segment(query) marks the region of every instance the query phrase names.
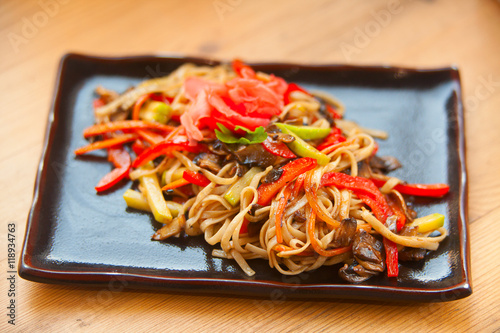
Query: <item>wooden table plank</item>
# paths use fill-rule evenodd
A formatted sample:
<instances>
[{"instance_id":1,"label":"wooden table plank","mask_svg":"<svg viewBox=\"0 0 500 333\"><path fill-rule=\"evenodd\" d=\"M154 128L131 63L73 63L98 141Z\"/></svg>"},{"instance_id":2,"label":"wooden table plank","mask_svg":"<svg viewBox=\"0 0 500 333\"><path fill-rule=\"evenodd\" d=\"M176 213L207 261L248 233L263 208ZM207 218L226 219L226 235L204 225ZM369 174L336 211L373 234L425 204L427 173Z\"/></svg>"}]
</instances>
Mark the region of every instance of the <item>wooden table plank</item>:
<instances>
[{"instance_id":1,"label":"wooden table plank","mask_svg":"<svg viewBox=\"0 0 500 333\"><path fill-rule=\"evenodd\" d=\"M471 227L472 259L472 272L474 280L474 293L466 299L443 303L407 303L335 301L323 302L279 301L176 295L143 291L131 291L121 292L103 289L94 289L48 285L21 281L20 290L19 311L21 318L30 318L29 322L21 319L19 328L29 330L35 322L43 323L43 331L55 331L62 327L69 330L84 328L101 331L111 328L120 331L139 326L142 332L171 327L180 332L191 328L195 331L208 331L228 329L242 332L263 331L276 332L285 330L300 331L305 329L324 330L336 329L369 330L376 332L386 332L389 326L391 331L417 332L422 331L449 332L451 328L458 332L469 332L473 331L492 332L499 328L500 314L496 307L500 293L496 287L500 281L500 265L491 259L491 253L500 253L500 229L490 227L500 219L500 208L473 223ZM486 243L491 246L481 246Z\"/></svg>"},{"instance_id":2,"label":"wooden table plank","mask_svg":"<svg viewBox=\"0 0 500 333\"><path fill-rule=\"evenodd\" d=\"M0 1L0 99L2 103L0 129L0 183L2 187L0 212L4 222L15 222L18 227L17 238L20 245L29 208L58 64L63 53L71 51L100 55L115 55L177 53L228 59L238 57L251 61L278 61L312 63L390 64L413 67L437 67L455 64L460 67L466 108L466 133L469 176L469 215L471 222L473 295L466 299L448 303L410 304L371 303L342 301L326 302L274 302L213 297L181 296L150 292L125 292L45 285L18 280L19 331L132 330L166 329L201 331L212 330L267 331L337 330L341 329L423 331L473 331L492 332L500 328L499 314L495 302L500 296L497 286L499 269L491 258L498 250L498 228L493 227L500 216L500 179L497 175L500 161L500 112L500 65L498 61L500 29L500 1L380 1L281 0L271 2L238 0L190 1L151 1L144 4L129 0L119 2L38 0L18 1ZM0 282L0 300L6 300L6 280ZM0 266L6 266L6 251L0 251ZM30 35L28 25L33 24L37 16L40 21ZM0 230L1 243L6 240L6 230ZM12 41L14 34L23 41L18 44ZM225 11L220 11L219 4L226 4ZM0 331L7 324L1 320Z\"/></svg>"}]
</instances>

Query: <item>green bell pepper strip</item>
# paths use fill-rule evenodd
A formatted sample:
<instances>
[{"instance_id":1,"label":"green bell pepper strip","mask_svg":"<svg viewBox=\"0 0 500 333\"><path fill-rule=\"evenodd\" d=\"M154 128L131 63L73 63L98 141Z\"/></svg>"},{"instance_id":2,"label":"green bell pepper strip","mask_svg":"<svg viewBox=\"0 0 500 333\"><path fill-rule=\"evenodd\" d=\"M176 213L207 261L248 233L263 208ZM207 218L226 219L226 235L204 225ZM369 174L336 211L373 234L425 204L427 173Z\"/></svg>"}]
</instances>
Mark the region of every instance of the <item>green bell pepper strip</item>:
<instances>
[{"instance_id":1,"label":"green bell pepper strip","mask_svg":"<svg viewBox=\"0 0 500 333\"><path fill-rule=\"evenodd\" d=\"M321 139L327 137L331 131L331 128L320 128L309 126L298 126L287 124L279 124L283 126L294 133L302 139L305 140L312 140Z\"/></svg>"},{"instance_id":2,"label":"green bell pepper strip","mask_svg":"<svg viewBox=\"0 0 500 333\"><path fill-rule=\"evenodd\" d=\"M286 144L293 152L299 156L312 158L316 159L319 165L325 165L329 163L331 159L327 155L322 153L315 148L311 145L303 140L296 134L292 131L288 129L285 125L280 123L274 124L280 129L282 133L292 135L296 140Z\"/></svg>"}]
</instances>

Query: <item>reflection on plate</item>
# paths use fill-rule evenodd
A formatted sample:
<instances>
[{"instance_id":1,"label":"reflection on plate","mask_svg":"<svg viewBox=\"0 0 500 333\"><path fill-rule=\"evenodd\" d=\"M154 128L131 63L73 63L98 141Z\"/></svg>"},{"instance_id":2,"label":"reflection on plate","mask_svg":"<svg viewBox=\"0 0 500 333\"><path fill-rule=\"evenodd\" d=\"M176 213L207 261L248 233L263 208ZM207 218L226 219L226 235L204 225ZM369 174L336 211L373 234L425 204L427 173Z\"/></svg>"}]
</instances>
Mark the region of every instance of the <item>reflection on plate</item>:
<instances>
[{"instance_id":1,"label":"reflection on plate","mask_svg":"<svg viewBox=\"0 0 500 333\"><path fill-rule=\"evenodd\" d=\"M62 59L42 157L19 270L21 277L37 282L66 283L107 287L117 281L128 287L191 293L204 293L287 299L328 299L332 298L447 301L467 296L471 294L466 212L466 182L462 109L458 71L452 68L421 70L387 67L325 66L309 66L289 64L254 64L255 69L276 74L311 89L320 89L335 94L346 106L348 119L353 119L363 126L387 131L391 135L387 141L380 141L380 155L395 155L404 166L394 174L410 182L429 183L447 182L451 187L450 194L439 200L414 199L413 205L421 217L434 211L446 215L449 235L437 251L431 253L420 263L402 263L398 279L379 276L357 285L348 284L337 277L338 266L322 268L293 277L283 276L269 267L267 262L262 260L249 261L257 275L248 278L233 261L211 257L211 248L202 237L182 237L161 242L150 241L151 234L160 226L147 214L128 210L121 196L130 183L106 195L96 195L93 185L110 170L104 154L93 158L75 158L72 151L86 143L81 135L83 129L93 123L92 102L94 89L98 84L120 92L149 77L166 75L183 63L212 64L216 61L196 58L170 58L147 56L120 58L103 58L69 54Z\"/></svg>"}]
</instances>

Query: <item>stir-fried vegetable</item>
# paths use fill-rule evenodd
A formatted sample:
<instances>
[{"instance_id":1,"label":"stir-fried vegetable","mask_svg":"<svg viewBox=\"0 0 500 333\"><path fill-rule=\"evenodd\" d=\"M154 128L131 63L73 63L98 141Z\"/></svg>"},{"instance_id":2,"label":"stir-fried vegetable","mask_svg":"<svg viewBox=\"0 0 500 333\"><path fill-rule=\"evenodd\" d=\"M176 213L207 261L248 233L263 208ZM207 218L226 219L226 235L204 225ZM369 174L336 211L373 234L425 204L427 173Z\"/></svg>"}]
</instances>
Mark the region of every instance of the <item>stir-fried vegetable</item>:
<instances>
[{"instance_id":1,"label":"stir-fried vegetable","mask_svg":"<svg viewBox=\"0 0 500 333\"><path fill-rule=\"evenodd\" d=\"M95 150L114 147L123 145L125 143L133 141L137 138L137 134L125 134L123 135L117 136L106 140L94 142L86 146L79 148L74 151L75 155L81 155L88 152Z\"/></svg>"},{"instance_id":2,"label":"stir-fried vegetable","mask_svg":"<svg viewBox=\"0 0 500 333\"><path fill-rule=\"evenodd\" d=\"M150 208L155 218L155 220L161 223L169 223L172 219L172 215L167 205L160 187L157 174L153 172L153 174L144 175L139 178L140 183L144 190Z\"/></svg>"},{"instance_id":3,"label":"stir-fried vegetable","mask_svg":"<svg viewBox=\"0 0 500 333\"><path fill-rule=\"evenodd\" d=\"M139 129L150 129L157 130L164 133L170 133L174 128L170 126L154 122L149 122L138 120L124 120L120 121L108 122L94 125L84 130L83 134L85 138L86 138L112 132L121 131L131 131Z\"/></svg>"},{"instance_id":4,"label":"stir-fried vegetable","mask_svg":"<svg viewBox=\"0 0 500 333\"><path fill-rule=\"evenodd\" d=\"M133 161L132 167L137 168L151 161L160 156L164 155L168 155L175 151L201 152L202 146L198 144L192 145L188 142L184 142L176 143L169 141L162 141L152 146L147 149Z\"/></svg>"},{"instance_id":5,"label":"stir-fried vegetable","mask_svg":"<svg viewBox=\"0 0 500 333\"><path fill-rule=\"evenodd\" d=\"M331 131L331 128L322 128L307 126L298 126L287 124L280 124L280 128L283 127L292 132L302 139L305 140L311 140L322 139L328 136Z\"/></svg>"},{"instance_id":6,"label":"stir-fried vegetable","mask_svg":"<svg viewBox=\"0 0 500 333\"><path fill-rule=\"evenodd\" d=\"M337 248L329 250L325 250L317 241L314 233L315 227L316 216L313 210L311 208L310 214L307 225L307 232L311 241L311 245L316 253L326 257L330 257L345 253L351 250L352 246L342 247Z\"/></svg>"},{"instance_id":7,"label":"stir-fried vegetable","mask_svg":"<svg viewBox=\"0 0 500 333\"><path fill-rule=\"evenodd\" d=\"M145 121L156 122L163 124L167 123L171 117L172 112L172 108L167 104L163 102L155 101L151 101L146 103L144 107L141 109L139 118L145 120Z\"/></svg>"},{"instance_id":8,"label":"stir-fried vegetable","mask_svg":"<svg viewBox=\"0 0 500 333\"><path fill-rule=\"evenodd\" d=\"M448 184L398 184L393 188L403 194L418 196L435 197L441 197L448 193L450 188ZM385 181L373 178L371 179L377 186L382 187L385 183Z\"/></svg>"},{"instance_id":9,"label":"stir-fried vegetable","mask_svg":"<svg viewBox=\"0 0 500 333\"><path fill-rule=\"evenodd\" d=\"M258 167L253 167L247 172L236 182L231 186L223 196L225 200L229 202L232 206L236 206L240 201L240 196L243 189L248 186L253 179L258 173L263 170Z\"/></svg>"},{"instance_id":10,"label":"stir-fried vegetable","mask_svg":"<svg viewBox=\"0 0 500 333\"><path fill-rule=\"evenodd\" d=\"M249 276L255 274L245 260L261 257L270 260L270 265L284 274L298 274L321 266L345 262L338 275L346 281L358 283L387 270L387 277L398 277L399 261L423 259L426 250L435 250L446 236L443 215L435 213L418 219L405 201L405 195L443 197L451 189L445 184L407 184L395 177L387 177L387 173L402 165L394 158L377 156L378 144L373 138L385 138L386 134L362 128L343 118L344 108L335 98L320 92L311 93L303 87L271 74L257 72L239 60L234 60L231 69L227 66L197 68L187 64L168 77L147 80L121 95L101 87L95 91L99 96L94 102L96 124L83 130L89 144L75 150L75 156L106 148L114 169L100 180L95 189L99 192L108 190L128 177L139 183L122 195L128 207L153 213L155 220L163 224L154 234L152 240L164 240L171 236L204 234L205 240L212 245L220 243L221 250L214 250L213 255L234 259Z\"/></svg>"},{"instance_id":11,"label":"stir-fried vegetable","mask_svg":"<svg viewBox=\"0 0 500 333\"><path fill-rule=\"evenodd\" d=\"M370 179L359 177L355 177L342 173L330 172L324 174L321 179L321 185L326 186L333 185L340 189L345 188L353 191L372 209L379 220L383 221L384 223L390 213L391 215L391 210L383 195Z\"/></svg>"},{"instance_id":12,"label":"stir-fried vegetable","mask_svg":"<svg viewBox=\"0 0 500 333\"><path fill-rule=\"evenodd\" d=\"M334 127L328 135L316 148L321 151L322 150L339 143L341 142L345 142L346 138L342 135L342 131L338 128Z\"/></svg>"},{"instance_id":13,"label":"stir-fried vegetable","mask_svg":"<svg viewBox=\"0 0 500 333\"><path fill-rule=\"evenodd\" d=\"M308 92L297 84L295 83L289 83L285 92L284 96L284 100L285 104L289 104L291 100L290 95L295 91L299 91L305 94L310 95Z\"/></svg>"},{"instance_id":14,"label":"stir-fried vegetable","mask_svg":"<svg viewBox=\"0 0 500 333\"><path fill-rule=\"evenodd\" d=\"M260 205L267 205L271 201L274 196L281 188L287 184L292 181L300 175L308 171L313 169L317 166L317 162L314 158L305 157L290 162L282 167L283 172L280 178L276 181L272 183L264 184L260 185L258 189L258 193L259 195L257 203Z\"/></svg>"},{"instance_id":15,"label":"stir-fried vegetable","mask_svg":"<svg viewBox=\"0 0 500 333\"><path fill-rule=\"evenodd\" d=\"M437 213L433 213L435 214L427 215L427 216L415 219L411 224L411 226L417 226L418 228L418 232L423 233L429 232L438 229L438 228L443 227L445 218L444 215Z\"/></svg>"},{"instance_id":16,"label":"stir-fried vegetable","mask_svg":"<svg viewBox=\"0 0 500 333\"><path fill-rule=\"evenodd\" d=\"M267 136L264 127L261 126L252 131L242 126L237 126L233 129L236 131L241 131L245 132L245 137L237 137L227 128L223 124L217 123L220 130L215 130L216 136L221 142L233 144L237 143L242 144L251 144L260 143L266 140Z\"/></svg>"},{"instance_id":17,"label":"stir-fried vegetable","mask_svg":"<svg viewBox=\"0 0 500 333\"><path fill-rule=\"evenodd\" d=\"M116 168L101 179L95 188L97 192L101 192L109 189L119 182L127 177L131 166L131 160L130 156L126 150L122 148L108 148L108 160L113 163Z\"/></svg>"},{"instance_id":18,"label":"stir-fried vegetable","mask_svg":"<svg viewBox=\"0 0 500 333\"><path fill-rule=\"evenodd\" d=\"M290 182L285 188L282 195L279 199L278 207L277 210L275 218L276 236L278 244L283 242L282 228L283 226L283 219L286 206L291 195L293 190L292 184Z\"/></svg>"},{"instance_id":19,"label":"stir-fried vegetable","mask_svg":"<svg viewBox=\"0 0 500 333\"><path fill-rule=\"evenodd\" d=\"M189 184L191 183L187 180L183 178L180 178L168 184L161 188L162 191L167 191L175 189Z\"/></svg>"},{"instance_id":20,"label":"stir-fried vegetable","mask_svg":"<svg viewBox=\"0 0 500 333\"><path fill-rule=\"evenodd\" d=\"M175 235L179 233L183 228L185 224L185 219L186 221L184 214L180 214L169 223L165 224L162 228L158 229L154 235L152 237L153 240L163 240Z\"/></svg>"},{"instance_id":21,"label":"stir-fried vegetable","mask_svg":"<svg viewBox=\"0 0 500 333\"><path fill-rule=\"evenodd\" d=\"M151 209L148 202L147 198L141 193L131 189L129 189L124 192L123 197L126 202L128 207L144 211L151 212ZM173 201L166 201L167 206L171 213L174 218L182 211L182 205Z\"/></svg>"},{"instance_id":22,"label":"stir-fried vegetable","mask_svg":"<svg viewBox=\"0 0 500 333\"><path fill-rule=\"evenodd\" d=\"M397 244L390 240L384 237L383 242L386 255L387 277L397 277L399 274L399 264Z\"/></svg>"},{"instance_id":23,"label":"stir-fried vegetable","mask_svg":"<svg viewBox=\"0 0 500 333\"><path fill-rule=\"evenodd\" d=\"M123 197L126 202L128 207L144 211L151 212L151 210L148 202L146 197L141 193L137 191L130 189L128 189L124 192Z\"/></svg>"},{"instance_id":24,"label":"stir-fried vegetable","mask_svg":"<svg viewBox=\"0 0 500 333\"><path fill-rule=\"evenodd\" d=\"M186 170L183 174L183 178L189 182L196 185L203 187L205 187L210 184L210 180L207 177L200 173L195 172L190 170Z\"/></svg>"},{"instance_id":25,"label":"stir-fried vegetable","mask_svg":"<svg viewBox=\"0 0 500 333\"><path fill-rule=\"evenodd\" d=\"M276 125L283 133L291 135L296 139L287 144L290 149L299 156L304 157L309 157L317 160L319 165L325 165L330 162L330 158L326 155L322 153L315 148L311 145L303 140L296 134L288 129L284 124L276 123Z\"/></svg>"},{"instance_id":26,"label":"stir-fried vegetable","mask_svg":"<svg viewBox=\"0 0 500 333\"><path fill-rule=\"evenodd\" d=\"M288 148L289 147L285 144L286 143L273 141L269 136L267 139L262 142L262 144L266 151L267 151L276 156L278 156L289 159L298 157Z\"/></svg>"},{"instance_id":27,"label":"stir-fried vegetable","mask_svg":"<svg viewBox=\"0 0 500 333\"><path fill-rule=\"evenodd\" d=\"M139 97L134 105L133 111L132 114L132 119L135 120L139 120L140 118L140 112L143 104L150 98L152 94L146 94Z\"/></svg>"}]
</instances>

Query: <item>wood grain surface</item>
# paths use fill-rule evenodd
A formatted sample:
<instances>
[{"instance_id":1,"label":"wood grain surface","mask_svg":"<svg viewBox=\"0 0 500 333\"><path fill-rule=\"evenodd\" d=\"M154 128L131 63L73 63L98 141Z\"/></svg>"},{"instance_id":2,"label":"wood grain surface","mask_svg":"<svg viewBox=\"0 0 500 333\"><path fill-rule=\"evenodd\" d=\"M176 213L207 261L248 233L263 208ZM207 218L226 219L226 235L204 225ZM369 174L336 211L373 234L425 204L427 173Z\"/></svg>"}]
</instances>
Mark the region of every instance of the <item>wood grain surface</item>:
<instances>
[{"instance_id":1,"label":"wood grain surface","mask_svg":"<svg viewBox=\"0 0 500 333\"><path fill-rule=\"evenodd\" d=\"M181 331L276 332L303 331L498 332L500 328L499 298L500 269L496 257L499 253L500 187L500 60L500 2L493 0L361 1L296 0L262 1L238 0L182 1L151 1L5 0L0 2L0 179L1 183L0 200L0 272L0 331L47 332L107 331L112 332ZM8 289L7 272L7 223L16 223L17 251L19 256L32 196L58 64L62 55L70 51L105 56L145 54L179 54L227 59L239 57L249 61L276 61L310 63L390 64L412 67L436 67L454 65L460 67L466 111L466 137L469 184L469 212L474 294L465 299L442 303L410 303L404 304L344 301L318 302L279 302L231 298L175 295L145 291L116 292L105 290L42 284L16 279L16 326L7 324Z\"/></svg>"}]
</instances>

